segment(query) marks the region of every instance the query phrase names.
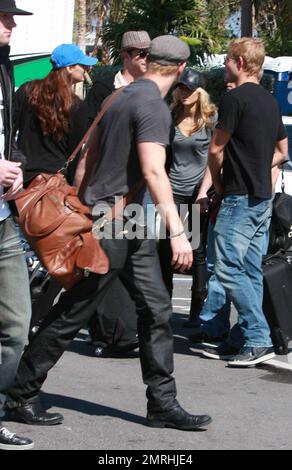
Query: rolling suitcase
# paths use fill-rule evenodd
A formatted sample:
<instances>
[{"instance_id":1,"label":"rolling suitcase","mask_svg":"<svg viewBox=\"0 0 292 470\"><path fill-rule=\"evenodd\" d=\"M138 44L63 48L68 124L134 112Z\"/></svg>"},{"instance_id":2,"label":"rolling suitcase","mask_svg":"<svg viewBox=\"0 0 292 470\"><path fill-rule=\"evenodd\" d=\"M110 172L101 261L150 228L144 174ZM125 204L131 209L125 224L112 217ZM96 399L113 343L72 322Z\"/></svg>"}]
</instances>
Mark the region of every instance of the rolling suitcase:
<instances>
[{"instance_id":1,"label":"rolling suitcase","mask_svg":"<svg viewBox=\"0 0 292 470\"><path fill-rule=\"evenodd\" d=\"M277 354L287 354L288 350L288 344L292 337L292 252L272 255L265 258L263 262L264 288L263 305L263 309L271 330L271 336L275 350Z\"/></svg>"}]
</instances>

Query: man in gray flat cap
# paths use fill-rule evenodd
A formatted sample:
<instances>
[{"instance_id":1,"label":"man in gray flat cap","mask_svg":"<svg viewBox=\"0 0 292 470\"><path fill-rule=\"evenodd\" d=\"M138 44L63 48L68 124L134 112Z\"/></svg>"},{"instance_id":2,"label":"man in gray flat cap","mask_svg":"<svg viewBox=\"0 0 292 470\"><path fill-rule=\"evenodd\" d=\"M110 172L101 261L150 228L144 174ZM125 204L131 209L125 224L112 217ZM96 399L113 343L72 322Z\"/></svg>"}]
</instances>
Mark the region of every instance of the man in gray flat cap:
<instances>
[{"instance_id":1,"label":"man in gray flat cap","mask_svg":"<svg viewBox=\"0 0 292 470\"><path fill-rule=\"evenodd\" d=\"M162 278L155 240L144 237L145 227L135 220L135 237L127 236L131 221L126 210L122 219L105 224L101 243L110 260L110 271L103 276L92 274L69 291L62 294L59 301L50 311L48 316L22 358L15 385L8 393L14 402L18 417L31 424L38 415L42 414L42 424L46 424L45 413L41 408L38 396L48 372L60 358L69 342L92 315L98 300L102 298L114 279L119 275L136 304L141 363L143 380L147 387L147 425L159 428L168 427L186 430L195 430L210 424L211 418L207 415L191 415L181 407L176 398L176 387L173 372L173 336L169 321L172 314L171 301ZM116 98L100 123L99 149L93 146L90 150L93 155L99 154L98 166L85 194L85 201L92 209L94 224L99 225L105 205L112 207L116 196L124 196L145 179L143 190L135 193L131 202L141 205L146 185L155 204L159 205L161 216L168 229L173 256L172 265L183 272L192 265L192 249L187 239L173 199L171 188L165 169L166 147L169 143L172 123L170 112L163 98L177 81L184 69L190 53L187 45L174 36L162 36L152 40L147 61L147 71L144 77L125 87Z\"/></svg>"},{"instance_id":2,"label":"man in gray flat cap","mask_svg":"<svg viewBox=\"0 0 292 470\"><path fill-rule=\"evenodd\" d=\"M146 58L151 40L148 33L145 31L128 31L123 34L121 42L120 55L124 66L117 73L111 74L101 78L97 78L90 90L86 98L85 102L88 108L89 125L93 122L100 109L101 105L105 98L111 94L115 90L128 85L142 76L146 71Z\"/></svg>"}]
</instances>

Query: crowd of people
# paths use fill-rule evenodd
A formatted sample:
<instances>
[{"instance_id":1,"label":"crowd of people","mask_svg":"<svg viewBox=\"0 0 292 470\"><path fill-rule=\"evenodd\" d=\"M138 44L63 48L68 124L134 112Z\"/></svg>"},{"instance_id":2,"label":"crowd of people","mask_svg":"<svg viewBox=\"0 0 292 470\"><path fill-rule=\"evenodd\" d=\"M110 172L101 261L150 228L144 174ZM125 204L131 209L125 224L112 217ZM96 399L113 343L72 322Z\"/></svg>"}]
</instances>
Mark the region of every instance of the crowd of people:
<instances>
[{"instance_id":1,"label":"crowd of people","mask_svg":"<svg viewBox=\"0 0 292 470\"><path fill-rule=\"evenodd\" d=\"M231 367L252 366L274 356L269 327L262 309L263 283L261 266L271 215L272 191L272 175L288 155L287 138L277 101L258 83L266 52L260 39L252 38L235 39L230 42L225 62L225 79L230 90L222 98L218 111L207 93L203 74L185 67L191 51L186 43L171 34L151 39L146 31L131 31L124 33L121 43L122 69L115 75L95 82L83 102L73 94L72 85L83 81L85 73L97 60L86 55L75 44L62 44L51 55L52 69L46 78L23 84L12 101L13 79L8 47L15 23L14 16L32 14L17 8L14 1L0 1L0 70L2 111L0 115L0 187L1 195L0 218L0 338L2 355L0 365L0 418L7 411L14 414L14 419L33 425L55 425L64 422L60 413L48 413L41 404L39 394L49 372L82 327L88 323L92 339L110 337L106 332L101 333L101 320L111 308L111 298L118 297L120 310L129 312L124 322L125 335L129 324L135 318L135 327L124 341L127 351L138 344L143 381L147 387L147 426L159 428L169 427L186 430L206 428L212 420L207 414L192 415L179 405L173 370L173 337L170 321L172 314L171 300L173 271L192 271L193 282L189 326L195 328L191 340L222 339L222 345L204 350L205 357L228 360ZM49 308L36 333L27 341L31 310L28 273L13 218L15 211L13 201L21 190L29 185L40 172L55 173L60 170L110 95L121 88L100 122L98 145L90 149L97 159L81 199L91 208L94 230L98 228L106 207L113 207L116 198L133 192L131 203L145 207L145 198L157 207L167 236L157 243L154 237L145 236L144 217L133 220L126 209L122 217L104 225L101 243L110 261L110 270L104 275L91 274L61 295L56 303ZM0 423L0 449L29 449L34 446L31 440L12 433ZM83 152L68 176L69 184L80 185L85 173L88 153ZM186 235L191 233L194 202L200 204L200 233L198 247ZM236 307L238 323L230 330L230 302ZM121 320L118 311L110 320L114 331ZM129 223L136 235L128 237ZM167 104L173 91L171 110ZM18 286L17 296L13 290L16 282ZM181 206L189 209L181 215Z\"/></svg>"}]
</instances>

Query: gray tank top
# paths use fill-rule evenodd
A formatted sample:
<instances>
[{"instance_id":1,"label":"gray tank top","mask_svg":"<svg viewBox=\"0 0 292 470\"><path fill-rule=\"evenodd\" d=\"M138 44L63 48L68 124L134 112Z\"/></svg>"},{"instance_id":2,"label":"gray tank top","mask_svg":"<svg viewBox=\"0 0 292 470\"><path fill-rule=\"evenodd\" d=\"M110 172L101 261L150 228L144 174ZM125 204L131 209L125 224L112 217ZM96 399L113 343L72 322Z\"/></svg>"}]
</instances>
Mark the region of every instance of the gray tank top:
<instances>
[{"instance_id":1,"label":"gray tank top","mask_svg":"<svg viewBox=\"0 0 292 470\"><path fill-rule=\"evenodd\" d=\"M204 128L196 132L189 137L182 134L177 126L175 129L175 136L172 145L172 162L169 174L169 178L171 183L172 189L174 194L189 196L193 194L195 188L201 180L204 174L208 159L208 150L212 132L210 128Z\"/></svg>"}]
</instances>

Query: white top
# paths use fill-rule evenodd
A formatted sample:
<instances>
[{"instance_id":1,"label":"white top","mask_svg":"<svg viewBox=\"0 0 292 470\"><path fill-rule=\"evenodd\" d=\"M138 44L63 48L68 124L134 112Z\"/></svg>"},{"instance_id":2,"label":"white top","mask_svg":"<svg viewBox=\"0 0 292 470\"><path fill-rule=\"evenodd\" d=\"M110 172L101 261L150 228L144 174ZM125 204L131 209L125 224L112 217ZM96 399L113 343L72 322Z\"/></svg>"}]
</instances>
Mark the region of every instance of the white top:
<instances>
[{"instance_id":1,"label":"white top","mask_svg":"<svg viewBox=\"0 0 292 470\"><path fill-rule=\"evenodd\" d=\"M2 89L0 85L0 158L4 160L5 133L4 135L4 131L3 112L4 111L3 100ZM0 221L4 220L10 215L10 211L7 202L3 201L0 199ZM0 185L0 197L1 199L1 197L3 193L3 186Z\"/></svg>"},{"instance_id":2,"label":"white top","mask_svg":"<svg viewBox=\"0 0 292 470\"><path fill-rule=\"evenodd\" d=\"M125 80L123 76L121 71L119 71L115 76L114 85L115 89L119 89L120 88L128 85L128 84Z\"/></svg>"}]
</instances>

